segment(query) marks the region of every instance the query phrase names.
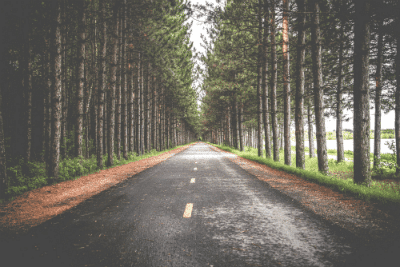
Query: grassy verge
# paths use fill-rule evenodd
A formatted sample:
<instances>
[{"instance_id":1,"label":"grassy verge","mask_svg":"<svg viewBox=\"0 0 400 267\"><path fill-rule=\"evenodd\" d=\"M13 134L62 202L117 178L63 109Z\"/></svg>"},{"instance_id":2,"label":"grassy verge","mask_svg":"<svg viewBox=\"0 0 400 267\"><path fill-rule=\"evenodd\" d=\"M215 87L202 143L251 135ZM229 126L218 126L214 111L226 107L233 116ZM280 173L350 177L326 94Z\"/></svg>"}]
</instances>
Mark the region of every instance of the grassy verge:
<instances>
[{"instance_id":1,"label":"grassy verge","mask_svg":"<svg viewBox=\"0 0 400 267\"><path fill-rule=\"evenodd\" d=\"M280 152L280 161L276 162L269 158L258 157L256 149L248 147L243 152L227 146L211 144L219 148L236 154L242 157L268 166L272 168L290 173L303 178L306 180L328 187L336 191L351 195L363 200L377 202L381 204L400 206L400 189L399 184L376 181L372 181L371 187L354 184L353 179L353 162L341 162L339 163L335 160L329 158L328 162L330 172L327 176L318 171L318 163L317 158L310 158L306 156L305 170L301 169L295 167L295 154L292 154L292 165L288 166L283 163L283 151Z\"/></svg>"},{"instance_id":2,"label":"grassy verge","mask_svg":"<svg viewBox=\"0 0 400 267\"><path fill-rule=\"evenodd\" d=\"M119 160L114 153L114 164L109 167L98 168L97 163L97 159L95 155L93 155L89 158L80 157L74 158L67 158L60 161L59 170L59 182L70 180L76 180L82 176L94 173L103 170L126 164L151 157L160 155L161 154L183 146L184 145L161 151L152 150L140 156L133 152L128 154L128 159L120 158ZM6 199L0 199L0 203L6 200L12 200L17 196L34 189L40 188L49 184L49 180L46 174L46 167L44 162L30 162L24 167L28 170L27 175L24 175L22 171L24 164L22 159L19 164L13 167L7 168L7 174L10 180L8 191L6 195ZM107 155L103 155L103 164L105 165L107 161Z\"/></svg>"}]
</instances>

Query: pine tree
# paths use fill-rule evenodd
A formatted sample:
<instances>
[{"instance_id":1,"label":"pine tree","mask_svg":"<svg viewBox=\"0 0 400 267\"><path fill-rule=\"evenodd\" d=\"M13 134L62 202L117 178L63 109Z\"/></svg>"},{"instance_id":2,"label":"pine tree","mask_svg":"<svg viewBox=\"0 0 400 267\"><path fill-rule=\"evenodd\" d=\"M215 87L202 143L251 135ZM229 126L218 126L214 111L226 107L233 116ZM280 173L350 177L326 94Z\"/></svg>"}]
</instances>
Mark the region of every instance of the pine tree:
<instances>
[{"instance_id":1,"label":"pine tree","mask_svg":"<svg viewBox=\"0 0 400 267\"><path fill-rule=\"evenodd\" d=\"M358 184L363 184L370 186L371 181L370 164L369 152L370 144L369 133L370 135L370 126L369 107L370 103L369 94L369 79L368 70L369 66L370 34L370 0L363 1L357 0L355 2L354 50L354 130L353 134L354 142L354 182Z\"/></svg>"},{"instance_id":2,"label":"pine tree","mask_svg":"<svg viewBox=\"0 0 400 267\"><path fill-rule=\"evenodd\" d=\"M329 170L328 163L326 143L326 133L325 129L324 108L324 104L322 82L322 74L321 51L321 46L319 18L320 14L319 2L315 0L312 4L312 49L313 74L314 90L314 105L316 125L317 148L318 162L318 167L319 171L326 174Z\"/></svg>"},{"instance_id":3,"label":"pine tree","mask_svg":"<svg viewBox=\"0 0 400 267\"><path fill-rule=\"evenodd\" d=\"M61 93L62 95L61 86L61 36L60 32L61 22L61 14L60 1L54 1L52 4L54 15L54 21L52 21L51 48L51 61L52 73L51 77L52 81L52 86L51 90L52 96L51 103L52 101L51 141L51 148L50 153L51 159L48 173L50 178L54 182L58 182L59 170L60 146L61 124L60 117L61 119Z\"/></svg>"},{"instance_id":4,"label":"pine tree","mask_svg":"<svg viewBox=\"0 0 400 267\"><path fill-rule=\"evenodd\" d=\"M304 0L297 0L298 12L298 35L297 47L296 70L296 84L295 107L295 126L296 148L296 167L298 168L305 169L304 139L304 125L303 121L304 97L304 91L305 79L304 74L305 52L305 25L306 21L305 10L305 5Z\"/></svg>"}]
</instances>

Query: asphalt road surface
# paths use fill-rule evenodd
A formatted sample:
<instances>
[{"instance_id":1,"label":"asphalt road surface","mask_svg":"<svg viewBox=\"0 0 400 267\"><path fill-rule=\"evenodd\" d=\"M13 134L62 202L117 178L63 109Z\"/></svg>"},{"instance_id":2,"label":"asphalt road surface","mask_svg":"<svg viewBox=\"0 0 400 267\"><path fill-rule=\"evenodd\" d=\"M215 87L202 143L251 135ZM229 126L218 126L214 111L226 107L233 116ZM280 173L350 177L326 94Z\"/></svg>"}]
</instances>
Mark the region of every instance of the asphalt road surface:
<instances>
[{"instance_id":1,"label":"asphalt road surface","mask_svg":"<svg viewBox=\"0 0 400 267\"><path fill-rule=\"evenodd\" d=\"M292 199L272 188L227 159L234 155L213 151L208 144L199 143L151 168L146 170L76 206L72 209L32 229L25 235L15 237L11 240L0 240L0 266L214 266L354 266L381 266L386 257L377 258L380 254L373 248L364 248L355 237L321 219Z\"/></svg>"}]
</instances>

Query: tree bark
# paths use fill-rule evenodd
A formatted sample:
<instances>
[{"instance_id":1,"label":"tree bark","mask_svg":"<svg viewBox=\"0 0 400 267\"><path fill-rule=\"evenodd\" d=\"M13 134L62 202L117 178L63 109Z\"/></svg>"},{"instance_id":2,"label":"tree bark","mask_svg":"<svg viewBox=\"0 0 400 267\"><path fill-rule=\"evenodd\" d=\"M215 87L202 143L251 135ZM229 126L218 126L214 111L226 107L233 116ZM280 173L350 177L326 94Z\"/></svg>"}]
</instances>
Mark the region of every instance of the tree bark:
<instances>
[{"instance_id":1,"label":"tree bark","mask_svg":"<svg viewBox=\"0 0 400 267\"><path fill-rule=\"evenodd\" d=\"M78 29L77 56L77 66L76 70L77 72L76 76L77 100L77 118L75 132L75 156L82 156L82 146L83 124L83 118L84 112L83 108L84 104L83 100L84 94L85 70L84 72L85 48L85 32L86 20L85 5L83 1L78 1L78 25L79 23Z\"/></svg>"},{"instance_id":2,"label":"tree bark","mask_svg":"<svg viewBox=\"0 0 400 267\"><path fill-rule=\"evenodd\" d=\"M6 171L7 170L6 163L6 156L5 145L4 130L3 117L2 94L2 90L4 85L0 82L0 199L5 199L6 195L8 191L8 187L9 183ZM2 76L4 75L5 65L5 61L3 61L3 58L4 52L2 48L0 48L0 59L1 57L0 66L0 75Z\"/></svg>"},{"instance_id":3,"label":"tree bark","mask_svg":"<svg viewBox=\"0 0 400 267\"><path fill-rule=\"evenodd\" d=\"M395 129L396 149L396 156L397 160L396 173L397 176L400 176L400 44L400 34L397 30L396 34L397 48L395 61L396 67L396 79L397 85L396 83L395 102ZM400 26L400 16L398 12L397 13L396 21L397 27L398 30ZM399 11L400 7L400 3L397 3L397 11Z\"/></svg>"},{"instance_id":4,"label":"tree bark","mask_svg":"<svg viewBox=\"0 0 400 267\"><path fill-rule=\"evenodd\" d=\"M135 70L133 66L133 54L134 53L130 52L130 60L129 69L131 70L130 77L130 84L128 93L129 95L129 147L129 152L133 152L135 150L134 146L135 134L134 136L135 130L135 119L134 106L135 96L134 85L135 85L134 81L135 75Z\"/></svg>"},{"instance_id":5,"label":"tree bark","mask_svg":"<svg viewBox=\"0 0 400 267\"><path fill-rule=\"evenodd\" d=\"M150 64L148 61L145 65L145 69L146 69L144 76L145 79L144 84L144 133L144 142L145 152L149 152L150 143L149 142L149 121L150 123L149 116L149 78Z\"/></svg>"},{"instance_id":6,"label":"tree bark","mask_svg":"<svg viewBox=\"0 0 400 267\"><path fill-rule=\"evenodd\" d=\"M262 75L262 68L263 56L262 49L263 51L262 41L263 43L262 34L262 29L263 31L262 22L262 5L261 1L263 0L258 0L259 7L258 8L258 31L257 46L258 50L257 69L257 75L258 73L257 82L257 146L258 156L261 157L262 155L262 114L263 116L262 109L262 92L261 94L262 80L263 76Z\"/></svg>"},{"instance_id":7,"label":"tree bark","mask_svg":"<svg viewBox=\"0 0 400 267\"><path fill-rule=\"evenodd\" d=\"M382 51L383 45L383 19L379 20L378 33L379 31L378 42L377 63L375 77L376 82L375 99L375 110L374 145L374 168L378 168L380 164L380 157L381 145L380 147L381 139L381 99L382 87L381 83L382 75L382 59L383 55Z\"/></svg>"},{"instance_id":8,"label":"tree bark","mask_svg":"<svg viewBox=\"0 0 400 267\"><path fill-rule=\"evenodd\" d=\"M342 104L342 82L343 74L342 76L343 58L344 35L344 25L343 16L341 16L340 23L341 23L340 28L340 40L339 51L338 74L338 86L336 94L336 101L337 105L336 112L336 132L337 154L337 162L341 162L341 161L345 160L344 155L344 150L342 128L342 115L343 111Z\"/></svg>"},{"instance_id":9,"label":"tree bark","mask_svg":"<svg viewBox=\"0 0 400 267\"><path fill-rule=\"evenodd\" d=\"M232 111L233 109L232 116L232 122L233 128L232 126L233 132L233 147L236 149L238 149L238 136L237 131L238 133L237 122L237 113L238 115L237 108L237 102L236 95L233 96Z\"/></svg>"},{"instance_id":10,"label":"tree bark","mask_svg":"<svg viewBox=\"0 0 400 267\"><path fill-rule=\"evenodd\" d=\"M298 34L297 51L296 74L296 85L295 108L295 127L296 149L296 167L298 168L305 169L304 137L304 124L303 120L304 100L304 92L305 78L304 74L305 52L305 29L306 17L304 13L305 11L305 5L304 0L297 0L298 10Z\"/></svg>"},{"instance_id":11,"label":"tree bark","mask_svg":"<svg viewBox=\"0 0 400 267\"><path fill-rule=\"evenodd\" d=\"M279 149L278 136L277 113L276 111L277 107L276 93L277 81L277 68L276 45L276 39L275 35L276 31L275 18L275 5L274 1L271 1L271 9L270 7L271 15L271 61L271 86L270 84L271 92L271 121L272 125L273 143L273 157L274 161L279 161Z\"/></svg>"},{"instance_id":12,"label":"tree bark","mask_svg":"<svg viewBox=\"0 0 400 267\"><path fill-rule=\"evenodd\" d=\"M283 0L283 13L282 28L283 26L282 35L282 41L283 63L283 88L284 110L284 161L286 165L291 165L291 151L290 128L290 120L291 122L290 113L290 71L289 48L289 25L288 20L289 4L289 0Z\"/></svg>"},{"instance_id":13,"label":"tree bark","mask_svg":"<svg viewBox=\"0 0 400 267\"><path fill-rule=\"evenodd\" d=\"M314 139L313 125L313 121L311 109L311 97L309 97L308 100L307 114L308 116L308 128L309 146L309 156L310 158L314 158L315 157Z\"/></svg>"},{"instance_id":14,"label":"tree bark","mask_svg":"<svg viewBox=\"0 0 400 267\"><path fill-rule=\"evenodd\" d=\"M357 184L363 184L370 186L371 181L369 152L370 146L370 136L369 97L369 77L368 73L369 69L369 56L370 28L369 23L370 1L366 0L355 0L355 21L354 32L355 36L354 49L354 119L354 130L353 135L354 141L354 182Z\"/></svg>"},{"instance_id":15,"label":"tree bark","mask_svg":"<svg viewBox=\"0 0 400 267\"><path fill-rule=\"evenodd\" d=\"M138 55L137 68L138 75L137 79L136 94L136 152L139 157L142 153L141 152L141 137L140 139L141 133L141 92L140 88L141 84L140 79L141 81L141 54L139 51Z\"/></svg>"},{"instance_id":16,"label":"tree bark","mask_svg":"<svg viewBox=\"0 0 400 267\"><path fill-rule=\"evenodd\" d=\"M47 70L47 95L44 97L47 98L47 107L46 105L47 110L45 111L47 115L46 133L45 140L45 159L48 172L47 173L50 178L51 158L51 148L52 126L52 81L53 83L52 74L52 57L51 59L53 41L51 39L50 42L48 49L49 49L47 65L46 72Z\"/></svg>"},{"instance_id":17,"label":"tree bark","mask_svg":"<svg viewBox=\"0 0 400 267\"><path fill-rule=\"evenodd\" d=\"M64 0L63 9L63 21L62 42L62 93L63 91L62 100L62 118L61 141L61 157L66 159L67 155L67 146L68 130L67 132L68 126L68 101L67 78L67 54L66 52L67 42L68 26L66 20L66 3Z\"/></svg>"},{"instance_id":18,"label":"tree bark","mask_svg":"<svg viewBox=\"0 0 400 267\"><path fill-rule=\"evenodd\" d=\"M140 152L142 156L145 152L144 141L145 138L144 134L144 122L145 124L144 118L145 114L144 105L144 66L145 64L144 57L143 55L140 71Z\"/></svg>"},{"instance_id":19,"label":"tree bark","mask_svg":"<svg viewBox=\"0 0 400 267\"><path fill-rule=\"evenodd\" d=\"M112 56L111 71L111 83L108 98L108 111L109 109L108 118L108 135L107 133L108 141L108 157L107 166L110 167L114 164L114 159L113 155L114 153L115 117L115 99L117 83L117 65L118 43L119 22L118 15L118 7L116 2L114 5L113 15L114 27L112 36L113 42Z\"/></svg>"},{"instance_id":20,"label":"tree bark","mask_svg":"<svg viewBox=\"0 0 400 267\"><path fill-rule=\"evenodd\" d=\"M268 91L268 52L267 45L268 47L269 24L269 19L268 0L264 0L264 5L263 9L264 13L264 23L263 28L264 32L263 37L263 48L262 55L263 59L262 72L262 87L263 97L262 95L263 111L264 132L265 134L265 150L266 158L271 158L270 132L269 124L268 101L269 96Z\"/></svg>"},{"instance_id":21,"label":"tree bark","mask_svg":"<svg viewBox=\"0 0 400 267\"><path fill-rule=\"evenodd\" d=\"M116 126L115 130L116 142L116 155L118 159L119 161L121 157L121 109L122 101L121 97L122 85L123 60L122 49L123 44L122 41L122 24L123 26L122 18L122 14L123 10L122 5L119 9L119 17L118 19L120 24L118 32L118 50L120 50L116 53L118 54L117 59L117 74L116 107Z\"/></svg>"},{"instance_id":22,"label":"tree bark","mask_svg":"<svg viewBox=\"0 0 400 267\"><path fill-rule=\"evenodd\" d=\"M243 134L243 128L242 119L243 109L243 105L242 103L238 104L240 105L238 117L239 129L239 137L240 151L244 151Z\"/></svg>"},{"instance_id":23,"label":"tree bark","mask_svg":"<svg viewBox=\"0 0 400 267\"><path fill-rule=\"evenodd\" d=\"M99 169L103 169L103 138L104 116L104 105L106 85L107 84L106 75L106 62L107 40L107 26L105 5L105 0L100 0L101 12L102 36L100 47L100 54L101 52L100 61L100 76L98 92L98 123L97 142L98 140L97 147L98 145L97 152L97 165Z\"/></svg>"},{"instance_id":24,"label":"tree bark","mask_svg":"<svg viewBox=\"0 0 400 267\"><path fill-rule=\"evenodd\" d=\"M123 12L122 37L122 67L123 72L122 75L123 80L122 87L122 143L122 150L124 159L128 159L128 150L127 131L128 125L127 121L128 117L127 106L127 89L128 85L127 74L127 60L128 56L127 47L127 9L126 0L124 0L123 8Z\"/></svg>"},{"instance_id":25,"label":"tree bark","mask_svg":"<svg viewBox=\"0 0 400 267\"><path fill-rule=\"evenodd\" d=\"M157 146L156 145L157 140L156 137L156 81L155 83L154 78L153 76L152 86L151 90L152 92L152 124L151 137L151 141L152 149L156 149Z\"/></svg>"},{"instance_id":26,"label":"tree bark","mask_svg":"<svg viewBox=\"0 0 400 267\"><path fill-rule=\"evenodd\" d=\"M60 119L61 117L61 49L61 36L60 32L61 22L61 18L60 1L54 1L53 5L55 14L54 13L55 19L52 25L52 44L51 48L52 80L52 126L51 149L50 156L51 154L51 163L49 171L49 177L52 182L58 182L59 168L60 147L61 123Z\"/></svg>"},{"instance_id":27,"label":"tree bark","mask_svg":"<svg viewBox=\"0 0 400 267\"><path fill-rule=\"evenodd\" d=\"M24 57L23 55L24 63L23 61L24 67L24 86L26 93L26 103L27 107L26 118L27 125L26 138L26 144L25 163L31 161L32 141L32 83L31 68L30 53L30 49L29 30L30 30L28 12L26 12L25 16L24 31L23 36L24 34L24 45L23 43L24 51ZM29 5L24 8L28 11ZM25 171L26 173L26 168Z\"/></svg>"},{"instance_id":28,"label":"tree bark","mask_svg":"<svg viewBox=\"0 0 400 267\"><path fill-rule=\"evenodd\" d=\"M328 163L326 144L326 133L325 129L324 108L322 81L321 47L319 16L320 10L318 1L313 2L312 27L312 55L313 69L314 91L314 98L316 125L317 148L318 162L318 167L320 172L327 174L329 170Z\"/></svg>"}]
</instances>

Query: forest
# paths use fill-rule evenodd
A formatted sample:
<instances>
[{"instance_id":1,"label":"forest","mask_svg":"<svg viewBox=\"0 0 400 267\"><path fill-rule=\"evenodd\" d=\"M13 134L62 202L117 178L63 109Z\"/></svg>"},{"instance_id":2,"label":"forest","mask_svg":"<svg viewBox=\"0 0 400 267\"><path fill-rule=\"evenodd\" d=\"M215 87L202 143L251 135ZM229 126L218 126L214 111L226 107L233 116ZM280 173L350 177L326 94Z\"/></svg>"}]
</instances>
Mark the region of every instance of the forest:
<instances>
[{"instance_id":1,"label":"forest","mask_svg":"<svg viewBox=\"0 0 400 267\"><path fill-rule=\"evenodd\" d=\"M209 3L198 7L202 15L207 14L207 21L211 26L208 31L208 38L203 38L207 52L201 59L206 68L197 70L205 75L202 87L204 94L201 107L203 132L206 140L242 151L251 143L256 148L258 157L272 158L277 163L283 155L284 165L293 165L299 169L305 169L305 151L309 152L309 157L314 157L313 136L316 136L318 172L331 176L328 157L334 151L328 151L326 143L327 137L325 121L328 116L336 119L335 139L337 144L335 165L345 161L343 121L348 120L343 111L348 110L353 113L354 127L351 131L354 147L351 157L354 163L349 166L349 172L354 172L354 183L369 187L371 183L371 173L382 171L381 138L394 131L395 143L390 144L394 154L383 157L390 157L393 177L400 176L400 59L399 47L400 37L400 1L369 0L281 0L259 0L254 1L227 1L225 6L219 5L217 9ZM382 113L395 110L394 129L381 129ZM374 132L370 128L370 109L374 109L375 123ZM374 153L370 156L370 135L374 138ZM307 136L310 147L303 145ZM284 150L280 156L280 146ZM294 139L295 147L290 146Z\"/></svg>"},{"instance_id":2,"label":"forest","mask_svg":"<svg viewBox=\"0 0 400 267\"><path fill-rule=\"evenodd\" d=\"M336 164L343 163L351 153L353 184L371 186L371 178L389 165L392 177L400 177L400 52L400 3L393 0L216 0L217 6L210 3L194 4L186 0L69 0L40 1L7 0L2 2L0 40L0 199L9 199L30 190L129 162L154 151L162 151L201 139L243 151L255 146L257 156L292 165L299 169L306 169L306 151L312 159L316 150L317 170L325 176L332 172L328 155L335 154ZM192 18L208 25L207 35L202 38L205 54L197 53L190 39ZM381 129L382 112L395 111L394 129ZM389 135L396 140L391 145L393 155L381 155L380 141ZM336 118L335 137L325 131L327 117ZM353 112L354 128L347 131L342 125L348 118L344 110ZM343 142L350 135L354 142L353 152L344 151ZM334 139L338 142L336 151L327 150L327 139ZM370 109L374 114L374 131L370 129ZM370 138L374 139L374 154L369 154ZM199 89L193 84L201 80ZM305 147L305 140L309 140L310 147ZM312 141L315 135L317 146Z\"/></svg>"},{"instance_id":3,"label":"forest","mask_svg":"<svg viewBox=\"0 0 400 267\"><path fill-rule=\"evenodd\" d=\"M197 137L199 126L199 112L197 108L197 93L192 87L192 73L193 67L187 7L182 1L108 0L87 0L19 1L1 1L1 41L0 62L1 66L0 101L0 199L9 198L35 188L71 179L88 173L118 165L152 151L160 151L191 142Z\"/></svg>"}]
</instances>

